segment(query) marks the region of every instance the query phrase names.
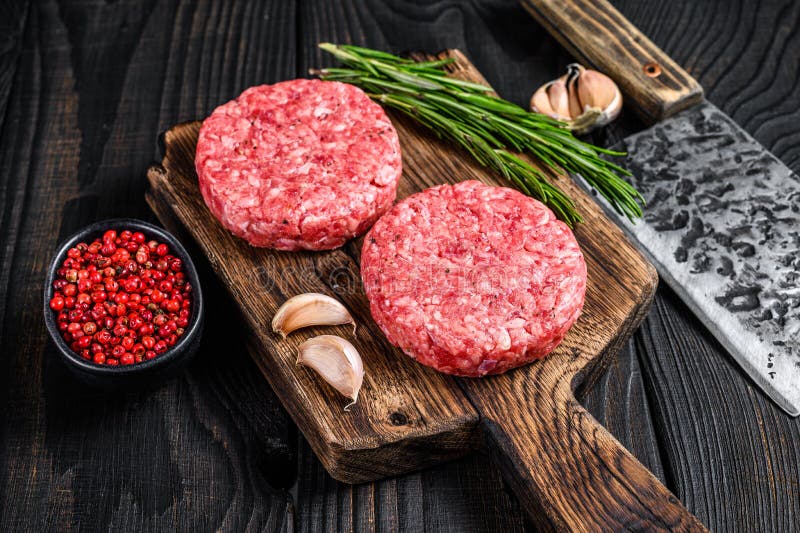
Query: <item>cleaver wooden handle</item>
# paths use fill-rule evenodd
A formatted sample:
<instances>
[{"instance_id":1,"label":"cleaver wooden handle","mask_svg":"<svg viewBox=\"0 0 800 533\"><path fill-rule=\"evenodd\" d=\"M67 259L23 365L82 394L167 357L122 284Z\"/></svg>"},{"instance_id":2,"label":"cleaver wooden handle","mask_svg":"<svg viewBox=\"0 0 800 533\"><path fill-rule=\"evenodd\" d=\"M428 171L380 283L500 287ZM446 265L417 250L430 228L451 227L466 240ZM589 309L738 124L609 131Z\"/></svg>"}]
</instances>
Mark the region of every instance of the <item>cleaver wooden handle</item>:
<instances>
[{"instance_id":1,"label":"cleaver wooden handle","mask_svg":"<svg viewBox=\"0 0 800 533\"><path fill-rule=\"evenodd\" d=\"M648 122L656 122L700 102L703 97L703 90L699 83L643 34L606 0L520 0L524 7L574 56L583 63L608 75L618 83L628 102L633 101L638 112Z\"/></svg>"},{"instance_id":2,"label":"cleaver wooden handle","mask_svg":"<svg viewBox=\"0 0 800 533\"><path fill-rule=\"evenodd\" d=\"M468 391L470 398L484 417L483 426L488 449L500 467L503 475L537 526L544 531L625 531L704 532L705 528L664 485L584 409L573 396L566 373L558 377L558 382L553 386L554 376L533 371L526 374L527 380L521 380L504 390L498 390L511 380L498 380L494 387ZM531 376L545 381L532 381Z\"/></svg>"},{"instance_id":3,"label":"cleaver wooden handle","mask_svg":"<svg viewBox=\"0 0 800 533\"><path fill-rule=\"evenodd\" d=\"M483 432L487 447L507 481L539 529L546 531L632 531L705 532L705 528L660 481L582 407L574 395L574 387L590 387L605 371L621 344L640 323L646 313L656 288L654 279L642 301L625 320L620 334L597 358L587 357L577 348L555 351L546 359L500 376L461 380L462 388L481 415Z\"/></svg>"}]
</instances>

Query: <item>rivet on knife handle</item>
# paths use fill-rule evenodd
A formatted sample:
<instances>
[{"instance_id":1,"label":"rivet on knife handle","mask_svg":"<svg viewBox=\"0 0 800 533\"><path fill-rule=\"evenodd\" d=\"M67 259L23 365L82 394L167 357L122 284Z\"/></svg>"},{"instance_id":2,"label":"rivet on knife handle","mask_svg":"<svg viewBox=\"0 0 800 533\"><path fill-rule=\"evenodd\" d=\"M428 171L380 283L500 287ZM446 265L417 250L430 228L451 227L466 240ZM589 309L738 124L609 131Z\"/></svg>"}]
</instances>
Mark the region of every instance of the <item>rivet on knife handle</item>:
<instances>
[{"instance_id":1,"label":"rivet on knife handle","mask_svg":"<svg viewBox=\"0 0 800 533\"><path fill-rule=\"evenodd\" d=\"M648 122L658 121L700 102L704 96L700 84L635 27L618 11L605 0L520 0L525 8L572 54L586 65L605 73L617 82L626 97L626 102L636 104L636 110Z\"/></svg>"}]
</instances>

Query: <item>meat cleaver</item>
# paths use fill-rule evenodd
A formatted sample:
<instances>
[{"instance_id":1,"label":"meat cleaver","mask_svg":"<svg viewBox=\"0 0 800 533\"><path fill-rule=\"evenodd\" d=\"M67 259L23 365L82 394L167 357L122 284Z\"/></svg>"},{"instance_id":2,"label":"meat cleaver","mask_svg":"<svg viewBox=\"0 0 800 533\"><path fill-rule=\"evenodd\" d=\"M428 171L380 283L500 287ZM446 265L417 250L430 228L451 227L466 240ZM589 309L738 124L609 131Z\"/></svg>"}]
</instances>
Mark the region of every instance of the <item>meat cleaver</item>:
<instances>
[{"instance_id":1,"label":"meat cleaver","mask_svg":"<svg viewBox=\"0 0 800 533\"><path fill-rule=\"evenodd\" d=\"M714 105L704 99L702 87L605 0L521 0L523 4L546 29L580 61L611 76L624 92L626 105L633 107L652 127L624 139L616 148L629 153L622 162L633 174L631 181L647 200L644 219L633 224L605 205L607 212L647 254L665 280L768 396L793 417L800 415L800 178Z\"/></svg>"}]
</instances>

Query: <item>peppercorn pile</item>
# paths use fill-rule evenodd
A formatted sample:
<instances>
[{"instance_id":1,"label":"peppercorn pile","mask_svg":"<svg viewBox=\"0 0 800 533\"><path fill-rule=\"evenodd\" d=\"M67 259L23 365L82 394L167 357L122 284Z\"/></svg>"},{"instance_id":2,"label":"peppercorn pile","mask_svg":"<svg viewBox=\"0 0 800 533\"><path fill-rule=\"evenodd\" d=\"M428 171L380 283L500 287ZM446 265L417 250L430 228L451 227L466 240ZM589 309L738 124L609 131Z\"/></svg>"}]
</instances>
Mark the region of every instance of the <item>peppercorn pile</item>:
<instances>
[{"instance_id":1,"label":"peppercorn pile","mask_svg":"<svg viewBox=\"0 0 800 533\"><path fill-rule=\"evenodd\" d=\"M81 242L69 250L53 284L54 294L49 303L50 308L56 313L57 326L67 344L84 359L107 365L129 365L152 359L174 346L189 324L192 301L192 286L186 278L181 259L171 254L168 245L147 239L142 232L108 230L98 239L89 244Z\"/></svg>"}]
</instances>

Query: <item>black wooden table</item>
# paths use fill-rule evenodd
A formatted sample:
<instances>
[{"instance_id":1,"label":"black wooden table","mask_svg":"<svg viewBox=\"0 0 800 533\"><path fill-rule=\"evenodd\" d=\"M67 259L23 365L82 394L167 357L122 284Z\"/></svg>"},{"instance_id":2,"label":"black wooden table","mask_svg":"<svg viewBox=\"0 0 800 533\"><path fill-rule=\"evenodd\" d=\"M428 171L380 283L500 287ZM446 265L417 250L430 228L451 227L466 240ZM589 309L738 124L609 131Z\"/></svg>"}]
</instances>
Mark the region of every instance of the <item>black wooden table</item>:
<instances>
[{"instance_id":1,"label":"black wooden table","mask_svg":"<svg viewBox=\"0 0 800 533\"><path fill-rule=\"evenodd\" d=\"M307 68L330 63L315 48L317 41L350 42L391 50L461 48L505 97L524 104L537 85L560 74L570 59L513 0L377 0L169 1L4 1L0 7L0 252L0 530L179 530L357 531L522 531L531 527L488 459L480 454L419 473L355 487L337 483L326 474L244 351L234 315L210 275L204 279L211 302L203 351L184 376L156 389L132 393L100 393L73 383L48 344L41 314L41 292L46 265L58 240L91 221L123 215L154 219L144 203L145 169L157 157L156 134L177 122L203 117L248 86L306 75ZM661 287L648 319L624 349L604 380L584 397L588 408L708 526L719 531L785 531L800 528L800 420L789 418L769 402L667 287ZM793 168L800 173L800 6L796 0L617 0L617 7L705 85L708 97ZM630 115L593 140L600 142L642 126Z\"/></svg>"}]
</instances>

